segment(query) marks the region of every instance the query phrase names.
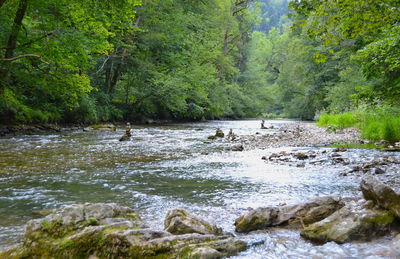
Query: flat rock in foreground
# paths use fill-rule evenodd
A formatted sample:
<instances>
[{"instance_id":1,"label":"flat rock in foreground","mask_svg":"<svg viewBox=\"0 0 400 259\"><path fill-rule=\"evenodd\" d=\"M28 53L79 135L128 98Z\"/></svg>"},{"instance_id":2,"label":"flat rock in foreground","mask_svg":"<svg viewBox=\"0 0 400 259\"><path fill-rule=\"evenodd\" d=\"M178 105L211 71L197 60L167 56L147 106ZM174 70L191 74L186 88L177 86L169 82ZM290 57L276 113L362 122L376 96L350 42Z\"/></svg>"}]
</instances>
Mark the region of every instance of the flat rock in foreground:
<instances>
[{"instance_id":1,"label":"flat rock in foreground","mask_svg":"<svg viewBox=\"0 0 400 259\"><path fill-rule=\"evenodd\" d=\"M332 196L325 197L316 198L308 202L296 205L292 205L279 207L271 207L255 209L240 217L235 221L236 231L242 233L247 233L254 230L260 230L275 226L285 225L296 226L305 224L305 225L313 223L323 219L327 217L344 206L344 204L340 197Z\"/></svg>"},{"instance_id":2,"label":"flat rock in foreground","mask_svg":"<svg viewBox=\"0 0 400 259\"><path fill-rule=\"evenodd\" d=\"M158 231L146 228L134 210L114 204L77 204L67 206L60 210L41 219L33 220L28 222L24 239L22 244L0 254L0 258L112 258L220 258L235 255L247 248L247 244L229 235L218 235L193 233L178 235L174 235L165 231Z\"/></svg>"}]
</instances>

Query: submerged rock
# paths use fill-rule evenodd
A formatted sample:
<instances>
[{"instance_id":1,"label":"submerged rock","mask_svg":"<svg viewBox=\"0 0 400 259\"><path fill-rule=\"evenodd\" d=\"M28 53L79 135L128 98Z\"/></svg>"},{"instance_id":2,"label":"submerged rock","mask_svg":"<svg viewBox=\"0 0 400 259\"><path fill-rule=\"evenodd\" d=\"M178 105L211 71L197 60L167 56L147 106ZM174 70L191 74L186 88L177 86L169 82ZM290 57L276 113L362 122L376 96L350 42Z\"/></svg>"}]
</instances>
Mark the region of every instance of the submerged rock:
<instances>
[{"instance_id":1,"label":"submerged rock","mask_svg":"<svg viewBox=\"0 0 400 259\"><path fill-rule=\"evenodd\" d=\"M394 213L400 219L400 194L397 193L392 189L388 186L382 183L382 182L371 176L365 176L361 182L360 187L365 199L373 201L376 205L383 209L387 209Z\"/></svg>"},{"instance_id":2,"label":"submerged rock","mask_svg":"<svg viewBox=\"0 0 400 259\"><path fill-rule=\"evenodd\" d=\"M232 145L230 149L232 151L243 151L244 149L244 148L243 144L234 144L236 145Z\"/></svg>"},{"instance_id":3,"label":"submerged rock","mask_svg":"<svg viewBox=\"0 0 400 259\"><path fill-rule=\"evenodd\" d=\"M253 210L235 220L236 232L246 233L255 230L260 230L275 226L286 225L294 226L307 225L316 222L325 218L344 206L344 204L340 197L330 196L322 197L316 198L308 202L296 205L291 205L279 207L274 207L260 208Z\"/></svg>"},{"instance_id":4,"label":"submerged rock","mask_svg":"<svg viewBox=\"0 0 400 259\"><path fill-rule=\"evenodd\" d=\"M295 157L300 160L304 160L309 158L310 157L306 154L301 152L297 152L299 153L294 154Z\"/></svg>"},{"instance_id":5,"label":"submerged rock","mask_svg":"<svg viewBox=\"0 0 400 259\"><path fill-rule=\"evenodd\" d=\"M130 141L131 137L126 135L124 135L118 140L121 141Z\"/></svg>"},{"instance_id":6,"label":"submerged rock","mask_svg":"<svg viewBox=\"0 0 400 259\"><path fill-rule=\"evenodd\" d=\"M84 131L101 130L99 131L116 131L116 126L112 124L99 124L97 125L92 125L84 128Z\"/></svg>"},{"instance_id":7,"label":"submerged rock","mask_svg":"<svg viewBox=\"0 0 400 259\"><path fill-rule=\"evenodd\" d=\"M164 222L164 227L165 231L178 235L183 234L191 233L208 234L212 234L219 235L222 233L222 229L213 224L207 222L202 219L195 216L183 209L178 208L168 212Z\"/></svg>"},{"instance_id":8,"label":"submerged rock","mask_svg":"<svg viewBox=\"0 0 400 259\"><path fill-rule=\"evenodd\" d=\"M22 244L0 254L0 258L220 258L234 255L246 249L248 244L231 236L193 233L178 235L174 235L165 231L157 231L146 228L135 212L131 209L114 204L77 204L67 206L44 218L30 221L27 226L25 236Z\"/></svg>"},{"instance_id":9,"label":"submerged rock","mask_svg":"<svg viewBox=\"0 0 400 259\"><path fill-rule=\"evenodd\" d=\"M380 210L369 208L370 207L368 203L364 202L358 203L352 202L330 216L319 222L312 224L301 231L301 236L310 240L320 242L326 242L333 241L337 243L343 243L355 240L369 240L375 236L385 234L389 229L395 218L389 211Z\"/></svg>"}]
</instances>

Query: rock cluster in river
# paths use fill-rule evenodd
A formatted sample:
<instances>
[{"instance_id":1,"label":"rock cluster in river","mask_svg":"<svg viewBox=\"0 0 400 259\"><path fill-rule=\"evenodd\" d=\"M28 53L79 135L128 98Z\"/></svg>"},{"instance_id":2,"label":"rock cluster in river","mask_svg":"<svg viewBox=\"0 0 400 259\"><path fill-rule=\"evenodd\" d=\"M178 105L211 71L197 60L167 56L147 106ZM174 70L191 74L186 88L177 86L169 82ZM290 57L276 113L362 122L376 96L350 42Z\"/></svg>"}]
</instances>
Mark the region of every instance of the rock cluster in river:
<instances>
[{"instance_id":1,"label":"rock cluster in river","mask_svg":"<svg viewBox=\"0 0 400 259\"><path fill-rule=\"evenodd\" d=\"M143 258L220 258L234 255L246 249L247 244L231 235L225 234L217 227L181 209L170 211L165 221L166 231L160 231L147 228L144 222L138 217L137 213L129 208L113 204L100 203L96 204L77 204L67 206L41 219L32 220L28 222L22 244L0 254L0 258Z\"/></svg>"},{"instance_id":2,"label":"rock cluster in river","mask_svg":"<svg viewBox=\"0 0 400 259\"><path fill-rule=\"evenodd\" d=\"M350 149L342 148L324 148L313 150L303 149L266 153L262 158L267 164L281 164L299 167L308 167L306 168L322 166L327 167L332 166L336 168L342 168L340 172L338 172L340 176L346 177L361 178L366 175L370 175L379 176L379 179L393 188L400 190L400 185L398 178L400 159L399 154L393 153L385 153L378 157L374 156L372 151L370 157L363 157L354 152Z\"/></svg>"},{"instance_id":3,"label":"rock cluster in river","mask_svg":"<svg viewBox=\"0 0 400 259\"><path fill-rule=\"evenodd\" d=\"M246 233L255 230L262 230L271 227L283 225L293 227L302 227L301 236L312 241L323 242L333 241L339 243L343 243L355 240L369 240L373 237L388 233L392 226L396 225L400 217L400 194L396 192L388 186L371 176L366 176L361 183L361 189L365 199L345 203L338 197L324 197L315 199L309 202L297 205L261 208L253 210L243 215L237 219L235 223L237 232L242 232Z\"/></svg>"},{"instance_id":4,"label":"rock cluster in river","mask_svg":"<svg viewBox=\"0 0 400 259\"><path fill-rule=\"evenodd\" d=\"M29 221L26 227L23 243L0 254L0 258L189 258L219 258L235 255L247 248L247 244L213 224L206 221L180 208L169 211L164 221L164 231L156 230L147 227L134 210L112 203L86 203L69 205L42 218ZM339 243L343 243L355 240L368 240L378 235L387 234L400 218L400 194L371 176L366 176L361 183L361 189L365 199L345 203L340 197L333 196L321 197L296 205L289 205L254 209L238 218L235 223L237 232L243 233L280 226L284 226L301 229L300 235L312 241L323 242L333 241ZM393 241L392 248L400 248L399 235Z\"/></svg>"},{"instance_id":5,"label":"rock cluster in river","mask_svg":"<svg viewBox=\"0 0 400 259\"><path fill-rule=\"evenodd\" d=\"M311 240L325 242L330 241L334 241L338 243L342 243L354 240L368 240L375 236L388 233L392 225L396 223L396 218L400 220L400 195L388 186L371 176L365 176L361 182L361 188L365 200L360 200L357 202L351 202L341 209L325 219L309 226L301 232L302 236Z\"/></svg>"},{"instance_id":6,"label":"rock cluster in river","mask_svg":"<svg viewBox=\"0 0 400 259\"><path fill-rule=\"evenodd\" d=\"M249 148L266 148L289 147L307 147L321 145L328 145L338 143L357 143L361 141L360 136L360 132L356 129L350 128L334 132L329 132L324 128L318 127L313 123L286 123L276 130L266 130L266 133L253 135L241 136L241 138Z\"/></svg>"}]
</instances>

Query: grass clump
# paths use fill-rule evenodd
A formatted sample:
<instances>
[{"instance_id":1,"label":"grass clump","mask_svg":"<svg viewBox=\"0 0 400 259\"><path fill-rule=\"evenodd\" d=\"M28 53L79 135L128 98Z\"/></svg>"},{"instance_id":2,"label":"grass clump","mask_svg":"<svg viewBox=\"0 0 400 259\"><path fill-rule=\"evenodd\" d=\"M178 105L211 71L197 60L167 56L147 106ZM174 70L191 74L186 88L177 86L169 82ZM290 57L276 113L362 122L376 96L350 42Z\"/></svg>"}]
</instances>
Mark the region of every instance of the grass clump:
<instances>
[{"instance_id":1,"label":"grass clump","mask_svg":"<svg viewBox=\"0 0 400 259\"><path fill-rule=\"evenodd\" d=\"M335 129L354 127L360 129L363 138L376 141L385 140L394 143L392 142L400 141L400 112L398 111L382 109L369 110L349 112L337 114L322 114L317 123L318 126L327 127L331 127Z\"/></svg>"},{"instance_id":2,"label":"grass clump","mask_svg":"<svg viewBox=\"0 0 400 259\"><path fill-rule=\"evenodd\" d=\"M347 113L335 114L322 114L317 123L318 126L322 126L324 127L328 126L332 126L336 128L346 128L353 127L359 122L354 114L349 112L345 112Z\"/></svg>"},{"instance_id":3,"label":"grass clump","mask_svg":"<svg viewBox=\"0 0 400 259\"><path fill-rule=\"evenodd\" d=\"M362 137L373 140L386 140L390 142L400 141L400 116L395 114L386 114L388 115L377 116L379 115L371 116L373 115L366 116L361 126Z\"/></svg>"}]
</instances>

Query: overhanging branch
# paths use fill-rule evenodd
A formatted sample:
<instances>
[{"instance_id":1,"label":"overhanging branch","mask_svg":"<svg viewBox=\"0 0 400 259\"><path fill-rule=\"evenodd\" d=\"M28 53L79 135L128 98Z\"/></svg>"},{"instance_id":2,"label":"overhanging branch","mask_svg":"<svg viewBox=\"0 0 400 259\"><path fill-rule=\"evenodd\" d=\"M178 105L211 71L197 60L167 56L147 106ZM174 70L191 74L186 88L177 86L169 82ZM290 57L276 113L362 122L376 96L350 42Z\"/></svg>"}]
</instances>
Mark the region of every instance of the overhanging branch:
<instances>
[{"instance_id":1,"label":"overhanging branch","mask_svg":"<svg viewBox=\"0 0 400 259\"><path fill-rule=\"evenodd\" d=\"M1 61L10 62L12 62L19 59L24 58L29 58L29 57L33 58L37 58L39 59L44 63L49 65L49 63L41 59L43 58L39 55L33 54L25 54L23 55L22 55L10 58L5 58L1 59Z\"/></svg>"}]
</instances>

